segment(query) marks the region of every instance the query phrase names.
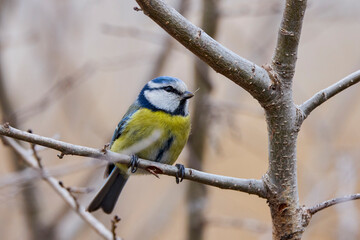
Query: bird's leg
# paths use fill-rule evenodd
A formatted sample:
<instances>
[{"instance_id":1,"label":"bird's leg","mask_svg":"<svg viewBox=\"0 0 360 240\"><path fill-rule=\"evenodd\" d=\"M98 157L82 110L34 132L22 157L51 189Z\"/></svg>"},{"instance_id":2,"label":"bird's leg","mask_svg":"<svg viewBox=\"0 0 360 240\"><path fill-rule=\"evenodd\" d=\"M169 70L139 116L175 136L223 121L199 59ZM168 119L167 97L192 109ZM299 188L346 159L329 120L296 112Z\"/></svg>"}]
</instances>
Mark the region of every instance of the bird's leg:
<instances>
[{"instance_id":1,"label":"bird's leg","mask_svg":"<svg viewBox=\"0 0 360 240\"><path fill-rule=\"evenodd\" d=\"M136 155L131 155L131 160L129 164L129 167L131 167L131 173L135 173L137 171L138 167L138 156Z\"/></svg>"},{"instance_id":2,"label":"bird's leg","mask_svg":"<svg viewBox=\"0 0 360 240\"><path fill-rule=\"evenodd\" d=\"M178 168L178 173L177 171L175 178L176 176L176 183L179 184L179 182L182 182L185 176L185 169L184 165L180 164L178 164L174 165Z\"/></svg>"}]
</instances>

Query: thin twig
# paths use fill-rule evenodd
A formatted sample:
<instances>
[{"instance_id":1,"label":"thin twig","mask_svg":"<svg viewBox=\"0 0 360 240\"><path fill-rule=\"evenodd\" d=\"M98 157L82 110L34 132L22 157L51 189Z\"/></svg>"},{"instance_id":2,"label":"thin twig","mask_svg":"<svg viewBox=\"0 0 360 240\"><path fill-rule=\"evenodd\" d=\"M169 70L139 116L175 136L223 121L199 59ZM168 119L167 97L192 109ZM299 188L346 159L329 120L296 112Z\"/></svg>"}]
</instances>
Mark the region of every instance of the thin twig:
<instances>
[{"instance_id":1,"label":"thin twig","mask_svg":"<svg viewBox=\"0 0 360 240\"><path fill-rule=\"evenodd\" d=\"M76 209L78 211L80 206L78 201L76 197L70 189L70 187L65 187L65 186L62 181L57 182L59 183L59 185L67 191L68 191L68 192L73 199L75 203Z\"/></svg>"},{"instance_id":2,"label":"thin twig","mask_svg":"<svg viewBox=\"0 0 360 240\"><path fill-rule=\"evenodd\" d=\"M347 76L336 83L332 85L327 88L320 91L306 101L299 107L302 112L304 120L316 107L317 107L332 97L351 86L359 82L360 82L360 70L359 70Z\"/></svg>"},{"instance_id":3,"label":"thin twig","mask_svg":"<svg viewBox=\"0 0 360 240\"><path fill-rule=\"evenodd\" d=\"M10 127L8 124L0 125L0 135L6 136L33 143L51 148L59 151L65 155L75 155L100 159L110 162L116 162L129 164L131 160L130 156L109 151L103 152L103 149L96 149L72 144L33 134ZM265 198L266 194L262 180L250 179L243 179L232 177L217 175L195 170L186 167L185 172L185 179L225 189L235 190L257 195L260 197ZM157 169L155 173L172 176L176 176L178 169L177 167L147 160L139 159L138 166L143 169L151 168L152 170Z\"/></svg>"},{"instance_id":4,"label":"thin twig","mask_svg":"<svg viewBox=\"0 0 360 240\"><path fill-rule=\"evenodd\" d=\"M52 177L50 177L43 173L43 178L62 198L70 207L74 209L74 211L98 233L101 237L105 239L112 240L113 238L112 233L100 222L96 218L86 211L83 206L77 204L73 197L70 195L69 191L65 189L60 185L58 180ZM33 156L29 154L28 150L25 149L17 143L14 139L8 138L4 138L4 141L12 147L32 168L41 170L40 169L37 164L37 160ZM116 238L119 240L121 238ZM45 172L44 168L43 170Z\"/></svg>"},{"instance_id":5,"label":"thin twig","mask_svg":"<svg viewBox=\"0 0 360 240\"><path fill-rule=\"evenodd\" d=\"M356 194L348 195L343 197L335 198L318 204L310 208L308 208L308 212L312 215L313 215L319 211L334 205L337 204L349 201L354 200L360 199L360 193L358 193Z\"/></svg>"},{"instance_id":6,"label":"thin twig","mask_svg":"<svg viewBox=\"0 0 360 240\"><path fill-rule=\"evenodd\" d=\"M117 223L120 222L121 218L119 218L116 214L113 219L111 221L112 225L111 230L113 237L114 240L116 240L117 236L116 238L116 233Z\"/></svg>"},{"instance_id":7,"label":"thin twig","mask_svg":"<svg viewBox=\"0 0 360 240\"><path fill-rule=\"evenodd\" d=\"M66 187L67 191L68 191L73 194L86 194L90 193L94 191L94 188L90 187L76 187L72 186L70 187Z\"/></svg>"},{"instance_id":8,"label":"thin twig","mask_svg":"<svg viewBox=\"0 0 360 240\"><path fill-rule=\"evenodd\" d=\"M37 152L36 147L36 145L32 143L30 143L31 148L33 153L34 158L37 160L39 168L42 169L43 167L41 161L41 159ZM30 129L27 131L30 133L32 133L32 130Z\"/></svg>"},{"instance_id":9,"label":"thin twig","mask_svg":"<svg viewBox=\"0 0 360 240\"><path fill-rule=\"evenodd\" d=\"M58 209L57 213L48 224L53 230L54 236L57 236L58 239L76 239L81 232L88 227L86 222L79 218L74 218L74 214L72 209L65 205ZM84 177L79 184L87 186L91 186L98 181L98 175L91 171L87 171L87 176ZM83 196L83 201L87 202L93 196L87 195ZM104 163L106 162L95 159L93 160L99 163ZM74 192L74 190L76 191L78 190L73 188L75 187L71 187L70 191Z\"/></svg>"},{"instance_id":10,"label":"thin twig","mask_svg":"<svg viewBox=\"0 0 360 240\"><path fill-rule=\"evenodd\" d=\"M204 61L217 72L227 77L250 93L252 96L260 101L265 101L273 97L271 89L269 88L271 84L270 78L265 70L259 66L239 56L220 44L212 38L200 28L194 25L180 14L173 8L169 6L161 0L136 0L145 14L153 20L180 43Z\"/></svg>"},{"instance_id":11,"label":"thin twig","mask_svg":"<svg viewBox=\"0 0 360 240\"><path fill-rule=\"evenodd\" d=\"M40 179L43 177L43 172L36 169L29 168L25 168L25 169L14 173L10 173L6 175L1 176L0 181L0 190L6 187L13 186ZM67 175L75 172L78 173L78 172L89 168L100 167L104 167L106 164L106 162L98 160L99 159L94 159L94 160L82 162L64 164L55 167L47 168L46 171L47 176L55 177ZM72 187L72 192L86 192L90 191L88 188L84 189L79 188L79 189Z\"/></svg>"}]
</instances>

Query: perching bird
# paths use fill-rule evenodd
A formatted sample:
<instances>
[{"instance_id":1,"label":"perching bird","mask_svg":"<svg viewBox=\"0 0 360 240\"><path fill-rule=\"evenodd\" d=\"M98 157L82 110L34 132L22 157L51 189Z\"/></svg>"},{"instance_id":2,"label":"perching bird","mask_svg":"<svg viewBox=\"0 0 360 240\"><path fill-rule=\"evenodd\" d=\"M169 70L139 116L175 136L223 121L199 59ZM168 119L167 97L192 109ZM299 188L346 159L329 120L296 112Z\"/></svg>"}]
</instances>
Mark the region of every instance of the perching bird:
<instances>
[{"instance_id":1,"label":"perching bird","mask_svg":"<svg viewBox=\"0 0 360 240\"><path fill-rule=\"evenodd\" d=\"M137 152L125 153L133 156L132 169L133 172L138 157L149 160L167 164L173 164L176 160L187 142L190 131L190 119L188 109L188 100L195 95L188 91L185 83L177 78L162 76L154 79L148 82L141 91L136 100L130 107L116 128L110 144L110 150L114 152L121 152L129 149L137 143L150 137L156 130L161 135L147 147ZM130 171L128 164L117 164L108 166L108 176L105 183L90 204L87 210L91 212L102 208L105 213L111 213L122 190L129 177Z\"/></svg>"}]
</instances>

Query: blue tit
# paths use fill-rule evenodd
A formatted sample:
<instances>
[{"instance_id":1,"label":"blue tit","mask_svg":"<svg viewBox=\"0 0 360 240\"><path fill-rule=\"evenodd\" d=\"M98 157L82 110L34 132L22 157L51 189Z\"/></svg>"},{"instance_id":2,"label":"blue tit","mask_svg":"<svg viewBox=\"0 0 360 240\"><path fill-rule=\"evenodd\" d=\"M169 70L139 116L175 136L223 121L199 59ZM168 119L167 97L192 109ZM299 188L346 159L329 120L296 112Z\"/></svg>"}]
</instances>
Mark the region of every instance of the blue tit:
<instances>
[{"instance_id":1,"label":"blue tit","mask_svg":"<svg viewBox=\"0 0 360 240\"><path fill-rule=\"evenodd\" d=\"M126 154L135 155L141 158L167 164L173 164L176 160L184 147L188 139L190 131L190 119L188 109L189 99L195 95L188 91L185 83L177 78L162 76L154 79L148 82L143 88L135 101L130 107L116 128L110 143L110 151L122 153L141 141L150 137L156 130L160 136L147 147L137 152L126 152ZM111 213L123 188L129 177L130 170L127 164L117 164L108 166L107 174L109 174L105 183L90 204L87 210L91 212L102 208L105 213Z\"/></svg>"}]
</instances>

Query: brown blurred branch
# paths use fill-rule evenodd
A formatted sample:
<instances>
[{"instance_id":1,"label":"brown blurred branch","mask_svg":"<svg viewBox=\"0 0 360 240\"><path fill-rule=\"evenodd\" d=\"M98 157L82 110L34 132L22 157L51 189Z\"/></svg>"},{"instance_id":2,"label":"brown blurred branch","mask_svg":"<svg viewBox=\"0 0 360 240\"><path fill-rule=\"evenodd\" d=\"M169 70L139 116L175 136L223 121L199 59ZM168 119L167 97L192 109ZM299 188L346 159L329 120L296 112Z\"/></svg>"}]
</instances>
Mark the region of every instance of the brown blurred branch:
<instances>
[{"instance_id":1,"label":"brown blurred branch","mask_svg":"<svg viewBox=\"0 0 360 240\"><path fill-rule=\"evenodd\" d=\"M188 145L190 150L189 159L189 167L202 170L205 160L207 138L209 137L208 133L211 128L212 109L210 104L211 94L213 86L210 76L210 67L205 63L197 58L195 60L194 76L195 84L195 88L199 89L195 99L194 108L192 118L192 133L189 138ZM205 225L205 212L207 199L208 199L206 186L194 182L188 184L187 195L187 239L190 240L199 240L204 239ZM202 28L208 35L214 38L216 34L219 18L219 14L218 10L219 6L219 1L215 0L203 0L202 3L203 12L202 17Z\"/></svg>"},{"instance_id":2,"label":"brown blurred branch","mask_svg":"<svg viewBox=\"0 0 360 240\"><path fill-rule=\"evenodd\" d=\"M87 79L91 76L96 72L96 68L95 64L91 63L86 63L81 67L71 74L63 78L58 81L43 95L42 95L40 99L33 103L23 108L11 113L9 116L10 119L9 122L13 119L17 118L19 122L23 122L34 115L44 110L49 107L53 103L58 100L62 97L65 96L69 89L75 86L74 85L79 83Z\"/></svg>"},{"instance_id":3,"label":"brown blurred branch","mask_svg":"<svg viewBox=\"0 0 360 240\"><path fill-rule=\"evenodd\" d=\"M163 46L160 52L156 58L154 62L153 68L150 73L150 77L146 79L152 79L156 77L161 75L162 70L163 70L168 59L170 55L172 49L174 45L174 40L170 37L166 37L165 42L164 40L162 44Z\"/></svg>"},{"instance_id":4,"label":"brown blurred branch","mask_svg":"<svg viewBox=\"0 0 360 240\"><path fill-rule=\"evenodd\" d=\"M156 58L154 62L153 68L150 73L150 77L147 79L151 79L160 75L165 66L170 55L172 49L173 49L175 41L174 40L171 36L167 35L166 35L164 40L162 44L163 46L160 52ZM186 13L189 8L189 0L181 0L179 3L178 11L181 15L185 16Z\"/></svg>"},{"instance_id":5,"label":"brown blurred branch","mask_svg":"<svg viewBox=\"0 0 360 240\"><path fill-rule=\"evenodd\" d=\"M360 81L360 70L357 71L347 76L336 83L332 85L327 88L320 91L308 100L306 101L299 107L302 112L303 116L304 119L308 117L308 116L313 110L332 97L353 85L359 83Z\"/></svg>"},{"instance_id":6,"label":"brown blurred branch","mask_svg":"<svg viewBox=\"0 0 360 240\"><path fill-rule=\"evenodd\" d=\"M308 212L312 215L313 215L318 212L332 206L336 204L342 203L354 200L360 199L360 193L358 193L356 194L348 195L343 197L335 198L318 204L312 207L308 208Z\"/></svg>"},{"instance_id":7,"label":"brown blurred branch","mask_svg":"<svg viewBox=\"0 0 360 240\"><path fill-rule=\"evenodd\" d=\"M38 168L38 162L31 153L29 155L29 151L18 144L14 139L8 138L3 138L4 141L9 145L20 155L23 160L33 168L42 171L43 180L47 182L62 198L81 218L103 238L110 240L114 239L112 234L105 226L89 213L85 209L83 206L79 205L74 197L66 188L62 187L58 180L54 178L47 175L45 169Z\"/></svg>"},{"instance_id":8,"label":"brown blurred branch","mask_svg":"<svg viewBox=\"0 0 360 240\"><path fill-rule=\"evenodd\" d=\"M8 124L0 125L0 135L6 136L44 146L60 151L64 155L75 155L100 159L112 162L117 162L127 164L129 164L131 160L130 156L109 151L96 149L72 144L33 134L10 127ZM188 168L185 168L185 179L225 189L229 189L249 193L264 198L266 194L262 180L236 178L207 173ZM174 166L146 160L142 159L139 159L138 166L144 169L151 169L157 173L171 176L175 176L178 172L178 168Z\"/></svg>"},{"instance_id":9,"label":"brown blurred branch","mask_svg":"<svg viewBox=\"0 0 360 240\"><path fill-rule=\"evenodd\" d=\"M34 240L47 237L42 223L39 209L40 209L39 203L38 201L39 197L36 186L31 182L22 182L22 192L21 190L22 197L23 215L25 219L28 226L29 232L29 238ZM6 83L4 69L2 61L2 49L0 46L0 108L2 117L2 121L12 122L10 123L17 127L19 122L16 116L10 116L13 111L13 107L11 103L11 94L7 91L6 87ZM0 0L0 32L2 33L4 14L10 10L9 5L12 5L11 1L5 0ZM24 162L18 161L19 156L17 154L14 150L10 150L10 155L11 163L16 170L17 171L23 171L25 168Z\"/></svg>"}]
</instances>

